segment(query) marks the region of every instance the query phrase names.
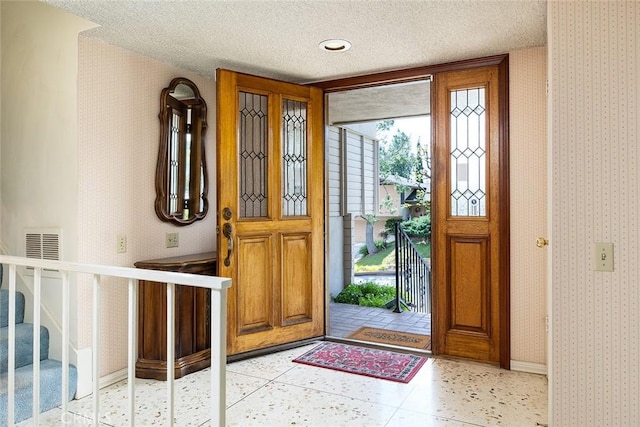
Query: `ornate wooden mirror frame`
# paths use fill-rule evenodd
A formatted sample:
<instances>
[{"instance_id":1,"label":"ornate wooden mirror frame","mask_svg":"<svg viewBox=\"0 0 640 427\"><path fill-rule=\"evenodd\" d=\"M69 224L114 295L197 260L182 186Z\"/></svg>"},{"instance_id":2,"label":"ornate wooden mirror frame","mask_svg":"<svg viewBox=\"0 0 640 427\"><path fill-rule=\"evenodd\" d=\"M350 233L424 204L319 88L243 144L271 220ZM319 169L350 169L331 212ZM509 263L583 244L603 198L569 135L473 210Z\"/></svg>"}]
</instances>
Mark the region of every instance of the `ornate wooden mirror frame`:
<instances>
[{"instance_id":1,"label":"ornate wooden mirror frame","mask_svg":"<svg viewBox=\"0 0 640 427\"><path fill-rule=\"evenodd\" d=\"M207 126L206 118L207 106L196 85L186 78L179 77L172 80L167 88L162 90L160 100L160 140L155 183L156 191L155 210L161 220L181 226L190 224L205 217L208 210L207 188L207 172L204 149L204 136Z\"/></svg>"}]
</instances>

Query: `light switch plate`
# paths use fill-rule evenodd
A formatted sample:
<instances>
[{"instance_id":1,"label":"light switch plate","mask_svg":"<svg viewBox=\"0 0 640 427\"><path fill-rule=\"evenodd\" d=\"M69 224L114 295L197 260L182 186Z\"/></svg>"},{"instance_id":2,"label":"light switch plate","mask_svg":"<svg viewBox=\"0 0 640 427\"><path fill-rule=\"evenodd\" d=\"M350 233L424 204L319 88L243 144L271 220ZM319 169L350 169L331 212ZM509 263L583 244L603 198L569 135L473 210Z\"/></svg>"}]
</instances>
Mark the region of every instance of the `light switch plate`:
<instances>
[{"instance_id":1,"label":"light switch plate","mask_svg":"<svg viewBox=\"0 0 640 427\"><path fill-rule=\"evenodd\" d=\"M614 272L614 264L613 243L595 242L593 247L594 265L594 270L597 271Z\"/></svg>"}]
</instances>

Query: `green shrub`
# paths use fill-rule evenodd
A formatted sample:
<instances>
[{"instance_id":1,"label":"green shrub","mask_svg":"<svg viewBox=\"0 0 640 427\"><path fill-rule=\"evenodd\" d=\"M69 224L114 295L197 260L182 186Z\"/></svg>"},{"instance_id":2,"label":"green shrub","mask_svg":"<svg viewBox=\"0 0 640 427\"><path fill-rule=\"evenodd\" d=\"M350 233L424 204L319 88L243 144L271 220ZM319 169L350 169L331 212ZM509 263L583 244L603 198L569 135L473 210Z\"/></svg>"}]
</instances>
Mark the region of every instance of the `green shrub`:
<instances>
[{"instance_id":1,"label":"green shrub","mask_svg":"<svg viewBox=\"0 0 640 427\"><path fill-rule=\"evenodd\" d=\"M378 250L379 251L386 248L387 246L387 242L382 240L379 240L374 242L375 245ZM366 245L362 245L358 251L359 255L366 256L370 254Z\"/></svg>"},{"instance_id":2,"label":"green shrub","mask_svg":"<svg viewBox=\"0 0 640 427\"><path fill-rule=\"evenodd\" d=\"M383 240L377 240L379 241L375 241L374 243L377 249L380 250L385 249L387 246L387 242Z\"/></svg>"},{"instance_id":3,"label":"green shrub","mask_svg":"<svg viewBox=\"0 0 640 427\"><path fill-rule=\"evenodd\" d=\"M334 297L334 301L338 303L343 303L371 307L384 307L386 303L395 298L395 287L380 285L374 282L364 282L366 283L351 284Z\"/></svg>"},{"instance_id":4,"label":"green shrub","mask_svg":"<svg viewBox=\"0 0 640 427\"><path fill-rule=\"evenodd\" d=\"M407 234L411 237L429 238L431 234L431 218L430 213L426 215L415 218L402 222L402 227Z\"/></svg>"},{"instance_id":5,"label":"green shrub","mask_svg":"<svg viewBox=\"0 0 640 427\"><path fill-rule=\"evenodd\" d=\"M388 296L380 295L367 294L360 298L358 305L362 306L371 307L376 307L381 308L385 306L388 302L394 299L395 295Z\"/></svg>"},{"instance_id":6,"label":"green shrub","mask_svg":"<svg viewBox=\"0 0 640 427\"><path fill-rule=\"evenodd\" d=\"M334 297L334 301L340 303L351 304L358 305L358 299L362 296L362 292L361 288L357 285L351 284L341 291L338 295Z\"/></svg>"},{"instance_id":7,"label":"green shrub","mask_svg":"<svg viewBox=\"0 0 640 427\"><path fill-rule=\"evenodd\" d=\"M395 224L397 223L401 223L403 222L402 218L391 218L385 221L385 229L384 229L388 234L389 235L395 236Z\"/></svg>"}]
</instances>

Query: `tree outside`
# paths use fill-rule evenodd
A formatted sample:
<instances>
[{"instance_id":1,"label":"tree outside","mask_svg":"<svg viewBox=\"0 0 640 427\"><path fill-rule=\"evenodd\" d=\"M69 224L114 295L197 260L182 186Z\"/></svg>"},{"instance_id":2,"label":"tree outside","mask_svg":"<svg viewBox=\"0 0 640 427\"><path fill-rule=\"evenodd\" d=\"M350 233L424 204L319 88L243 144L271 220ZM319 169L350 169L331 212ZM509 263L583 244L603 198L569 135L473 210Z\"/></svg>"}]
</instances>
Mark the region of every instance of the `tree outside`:
<instances>
[{"instance_id":1,"label":"tree outside","mask_svg":"<svg viewBox=\"0 0 640 427\"><path fill-rule=\"evenodd\" d=\"M389 140L388 133L394 124L394 120L388 120L379 123L377 136L380 142L379 165L379 171L380 177L384 178L390 175L393 175L409 179L413 178L413 173L416 166L416 155L412 152L411 138L404 132L398 129Z\"/></svg>"},{"instance_id":2,"label":"tree outside","mask_svg":"<svg viewBox=\"0 0 640 427\"><path fill-rule=\"evenodd\" d=\"M420 187L417 191L416 198L412 203L425 207L429 218L423 218L421 222L428 222L429 232L430 234L430 204L428 198L428 187L431 176L431 164L428 147L428 143L423 144L418 136L417 141L412 141L412 136L396 125L396 120L386 120L377 123L377 136L380 144L379 161L379 178L384 179L390 176L403 177L408 181L416 182ZM372 255L384 248L383 244L376 245L374 233L374 226L378 219L375 215L366 215L362 216L366 223L366 248L367 254ZM381 205L391 212L390 200L382 200ZM409 188L395 188L400 193ZM425 242L429 237L421 239Z\"/></svg>"}]
</instances>

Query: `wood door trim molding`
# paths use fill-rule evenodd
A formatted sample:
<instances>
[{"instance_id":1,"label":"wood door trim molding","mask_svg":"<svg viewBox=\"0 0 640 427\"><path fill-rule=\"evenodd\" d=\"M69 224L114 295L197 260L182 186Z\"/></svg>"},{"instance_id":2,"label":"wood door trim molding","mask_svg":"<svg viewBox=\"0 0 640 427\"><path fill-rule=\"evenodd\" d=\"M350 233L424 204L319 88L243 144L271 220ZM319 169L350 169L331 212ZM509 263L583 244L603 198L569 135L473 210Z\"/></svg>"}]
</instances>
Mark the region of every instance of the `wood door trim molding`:
<instances>
[{"instance_id":1,"label":"wood door trim molding","mask_svg":"<svg viewBox=\"0 0 640 427\"><path fill-rule=\"evenodd\" d=\"M458 71L487 66L497 66L499 75L499 92L498 96L499 108L499 134L500 156L502 167L499 172L500 181L499 190L501 194L500 203L500 214L503 220L500 225L501 248L500 259L500 269L503 273L500 283L500 362L500 367L504 369L510 369L510 347L511 343L510 314L510 221L509 148L509 92L508 53L486 57L384 72L316 82L312 84L322 89L327 93L399 83L426 79L434 74L451 71ZM431 111L435 111L435 98L432 93ZM433 352L437 354L437 340L433 340ZM432 324L436 324L437 312L433 312ZM432 135L435 135L435 124L432 120ZM435 186L432 181L432 198L435 193Z\"/></svg>"},{"instance_id":2,"label":"wood door trim molding","mask_svg":"<svg viewBox=\"0 0 640 427\"><path fill-rule=\"evenodd\" d=\"M500 223L500 237L501 241L500 268L502 272L500 286L500 334L500 367L504 369L510 369L510 345L511 341L510 314L510 183L509 178L510 174L509 151L509 78L508 55L506 55L498 66L498 77L499 93L498 97L499 107L499 134L500 162L502 166L499 173L499 182L501 198L500 207L500 216L504 219Z\"/></svg>"},{"instance_id":3,"label":"wood door trim molding","mask_svg":"<svg viewBox=\"0 0 640 427\"><path fill-rule=\"evenodd\" d=\"M322 89L326 92L334 92L362 88L380 86L395 83L401 83L422 80L428 78L434 74L449 71L457 71L487 66L494 66L502 64L508 56L508 54L502 54L493 56L439 64L429 65L405 69L382 72L343 78L310 83L311 84Z\"/></svg>"}]
</instances>

